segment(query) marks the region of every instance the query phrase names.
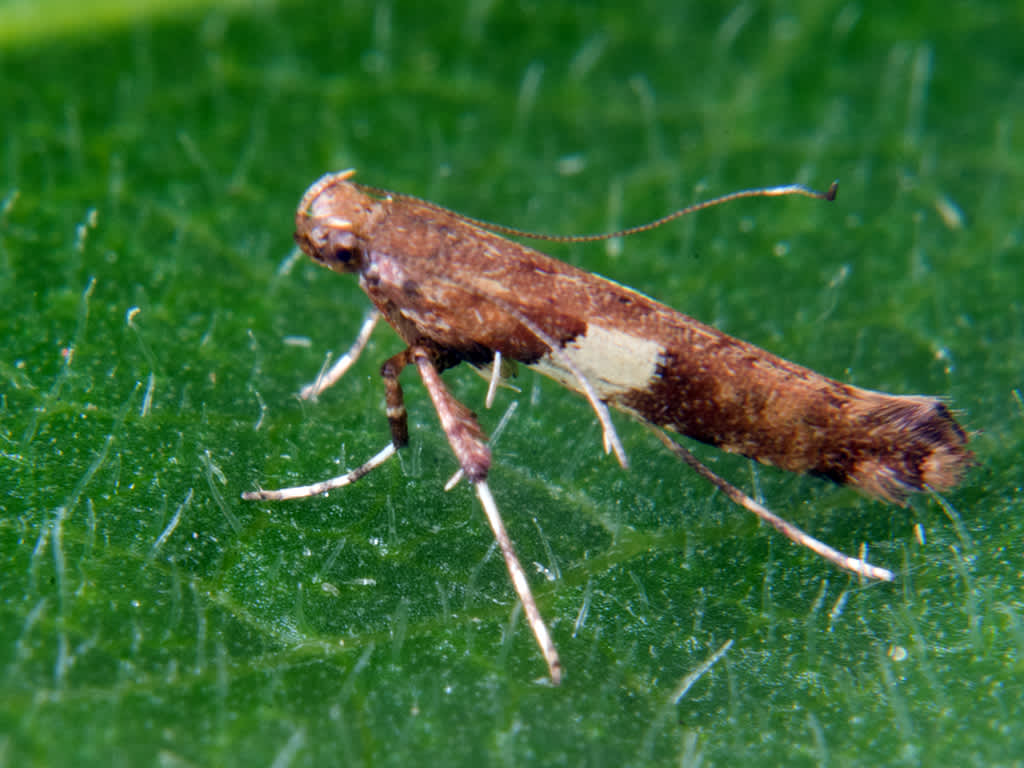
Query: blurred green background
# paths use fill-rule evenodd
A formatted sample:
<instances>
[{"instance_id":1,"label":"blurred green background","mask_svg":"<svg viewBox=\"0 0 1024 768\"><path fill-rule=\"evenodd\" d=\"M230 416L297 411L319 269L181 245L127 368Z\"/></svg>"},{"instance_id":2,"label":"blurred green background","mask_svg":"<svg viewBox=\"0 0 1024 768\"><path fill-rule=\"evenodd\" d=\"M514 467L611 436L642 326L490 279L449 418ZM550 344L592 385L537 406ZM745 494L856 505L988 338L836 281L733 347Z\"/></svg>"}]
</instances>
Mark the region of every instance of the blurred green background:
<instances>
[{"instance_id":1,"label":"blurred green background","mask_svg":"<svg viewBox=\"0 0 1024 768\"><path fill-rule=\"evenodd\" d=\"M1024 14L1013 4L838 2L455 2L73 3L56 1L0 3L0 492L0 764L17 766L541 764L564 765L1021 765L1024 670L1020 493L1024 436L1024 201ZM588 233L645 221L690 201L748 186L841 179L838 201L746 200L621 243L547 249L793 360L862 387L949 397L973 435L978 463L958 490L902 509L702 449L711 466L826 542L899 571L894 585L863 584L763 528L668 456L643 428L617 418L633 467L627 474L601 452L599 431L585 402L528 372L485 413L482 380L458 369L445 378L491 431L512 400L520 406L497 446L491 483L564 659L566 682L552 689L471 490L440 491L455 464L417 377L405 374L414 443L401 459L331 497L275 505L241 503L242 490L317 480L362 462L388 440L378 365L401 345L382 327L357 367L316 405L295 398L329 353L347 348L369 303L354 282L295 258L290 231L297 198L321 172L349 167L366 183L423 196L471 215L543 232ZM675 703L680 684L729 639L730 650Z\"/></svg>"}]
</instances>

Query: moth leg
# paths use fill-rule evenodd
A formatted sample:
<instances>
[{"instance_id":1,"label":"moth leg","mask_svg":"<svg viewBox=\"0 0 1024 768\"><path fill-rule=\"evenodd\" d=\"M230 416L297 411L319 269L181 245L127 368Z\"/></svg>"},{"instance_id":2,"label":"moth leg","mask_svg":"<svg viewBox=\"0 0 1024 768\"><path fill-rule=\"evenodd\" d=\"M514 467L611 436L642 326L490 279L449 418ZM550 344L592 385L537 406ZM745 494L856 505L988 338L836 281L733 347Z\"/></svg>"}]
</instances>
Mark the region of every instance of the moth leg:
<instances>
[{"instance_id":1,"label":"moth leg","mask_svg":"<svg viewBox=\"0 0 1024 768\"><path fill-rule=\"evenodd\" d=\"M242 493L242 498L247 501L270 500L274 501L305 498L322 494L332 490L346 486L360 479L394 455L397 449L393 443L389 443L386 447L364 464L351 471L339 476L323 481L302 486L298 486L274 490L260 490Z\"/></svg>"},{"instance_id":2,"label":"moth leg","mask_svg":"<svg viewBox=\"0 0 1024 768\"><path fill-rule=\"evenodd\" d=\"M441 425L461 467L471 482L484 481L490 466L490 451L486 443L486 439L473 412L453 397L442 380L429 352L424 347L412 347L406 352L411 354L440 419Z\"/></svg>"},{"instance_id":3,"label":"moth leg","mask_svg":"<svg viewBox=\"0 0 1024 768\"><path fill-rule=\"evenodd\" d=\"M380 312L375 309L369 312L363 322L356 339L346 353L339 358L329 370L321 372L315 380L301 389L300 394L301 399L315 399L322 393L337 382L357 360L365 348L373 331L381 317Z\"/></svg>"},{"instance_id":4,"label":"moth leg","mask_svg":"<svg viewBox=\"0 0 1024 768\"><path fill-rule=\"evenodd\" d=\"M428 351L420 347L412 347L410 351L439 416L444 431L463 471L473 484L503 556L507 570L537 643L546 661L552 683L558 685L561 679L561 663L556 649L533 596L524 570L516 554L486 480L486 476L490 465L490 453L483 433L474 414L452 396L440 376Z\"/></svg>"},{"instance_id":5,"label":"moth leg","mask_svg":"<svg viewBox=\"0 0 1024 768\"><path fill-rule=\"evenodd\" d=\"M651 427L660 440L678 457L704 478L721 490L731 501L756 515L798 545L806 547L838 567L867 578L888 581L894 581L894 574L889 570L869 564L863 559L851 557L840 552L804 532L796 526L778 516L746 494L716 474L701 462L689 451L670 437L661 428Z\"/></svg>"},{"instance_id":6,"label":"moth leg","mask_svg":"<svg viewBox=\"0 0 1024 768\"><path fill-rule=\"evenodd\" d=\"M498 424L493 430L487 445L491 447L496 445L502 433L507 426L518 407L518 401L512 401L501 418ZM444 489L447 492L453 489L464 477L464 471L460 467L445 484Z\"/></svg>"},{"instance_id":7,"label":"moth leg","mask_svg":"<svg viewBox=\"0 0 1024 768\"><path fill-rule=\"evenodd\" d=\"M614 453L623 469L628 469L629 465L627 457L611 418L609 410L605 402L600 398L588 379L568 355L563 352L560 347L549 345L552 355L560 360L576 378L596 414L602 429L603 446L606 454Z\"/></svg>"},{"instance_id":8,"label":"moth leg","mask_svg":"<svg viewBox=\"0 0 1024 768\"><path fill-rule=\"evenodd\" d=\"M607 406L583 372L563 350L560 344L550 335L528 317L513 306L493 296L487 296L486 299L513 317L525 327L549 348L551 356L557 359L577 379L583 394L591 405L601 425L605 453L614 453L623 469L628 468L628 459L614 426Z\"/></svg>"},{"instance_id":9,"label":"moth leg","mask_svg":"<svg viewBox=\"0 0 1024 768\"><path fill-rule=\"evenodd\" d=\"M496 394L497 390L502 378L501 367L502 369L502 354L499 350L495 350L492 365L491 374L485 400L485 406L488 410L492 407Z\"/></svg>"},{"instance_id":10,"label":"moth leg","mask_svg":"<svg viewBox=\"0 0 1024 768\"><path fill-rule=\"evenodd\" d=\"M562 680L562 664L535 599L518 558L486 479L490 463L490 452L484 440L483 432L473 413L454 397L442 380L428 351L421 347L411 347L412 354L441 424L463 471L472 483L505 561L512 583L526 616L526 620L544 656L552 682L556 685Z\"/></svg>"},{"instance_id":11,"label":"moth leg","mask_svg":"<svg viewBox=\"0 0 1024 768\"><path fill-rule=\"evenodd\" d=\"M413 356L410 348L384 362L381 372L386 388L386 408L392 439L386 447L364 464L349 472L321 482L275 490L261 490L242 493L243 500L280 500L304 498L321 494L351 484L382 464L409 442L407 417L402 390L397 378L404 367L410 363ZM353 348L358 350L349 365L362 349L381 314L375 312L373 317L368 317ZM326 385L317 390L322 392Z\"/></svg>"},{"instance_id":12,"label":"moth leg","mask_svg":"<svg viewBox=\"0 0 1024 768\"><path fill-rule=\"evenodd\" d=\"M386 413L392 437L392 442L397 449L405 446L409 443L408 421L403 392L398 376L404 368L412 362L414 349L410 347L387 360L381 367L381 375L384 379L386 391L385 397Z\"/></svg>"},{"instance_id":13,"label":"moth leg","mask_svg":"<svg viewBox=\"0 0 1024 768\"><path fill-rule=\"evenodd\" d=\"M524 571L518 559L486 480L481 479L473 484L476 492L506 563L507 570L537 643L547 664L551 680L554 685L560 685L562 671L559 655L534 598Z\"/></svg>"}]
</instances>

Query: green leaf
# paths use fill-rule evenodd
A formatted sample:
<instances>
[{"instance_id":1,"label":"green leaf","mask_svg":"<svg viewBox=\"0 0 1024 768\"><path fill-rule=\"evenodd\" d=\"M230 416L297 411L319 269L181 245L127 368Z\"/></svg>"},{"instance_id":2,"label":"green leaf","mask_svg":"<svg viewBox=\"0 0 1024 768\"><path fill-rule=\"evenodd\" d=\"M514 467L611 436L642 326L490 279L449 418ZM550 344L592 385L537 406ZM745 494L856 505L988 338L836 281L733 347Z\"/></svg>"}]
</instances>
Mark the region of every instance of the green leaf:
<instances>
[{"instance_id":1,"label":"green leaf","mask_svg":"<svg viewBox=\"0 0 1024 768\"><path fill-rule=\"evenodd\" d=\"M1019 11L995 5L616 3L348 3L93 5L7 3L0 8L0 121L5 139L0 187L0 556L0 762L11 765L754 764L1012 765L1021 759L1024 637L1021 584L1024 321L1021 201L1024 148ZM605 455L587 403L525 369L489 412L480 378L458 369L445 378L491 432L511 401L520 405L496 448L491 484L566 666L564 685L552 688L471 490L441 491L455 464L419 382L405 376L414 444L362 482L326 497L276 504L241 502L242 491L318 480L357 465L387 444L379 364L402 346L382 327L355 368L315 404L294 395L351 341L369 304L356 283L296 258L290 232L300 193L323 172L352 166L367 184L395 189L507 225L566 234L615 229L732 189L795 181L841 188L833 205L804 199L739 201L620 244L553 247L552 254L616 279L783 356L862 387L948 396L971 432L978 463L958 490L900 509L703 449L706 462L818 537L899 572L894 585L859 583L753 521L667 455L645 429L616 416L633 468L627 474ZM728 640L733 644L702 676L693 675Z\"/></svg>"}]
</instances>

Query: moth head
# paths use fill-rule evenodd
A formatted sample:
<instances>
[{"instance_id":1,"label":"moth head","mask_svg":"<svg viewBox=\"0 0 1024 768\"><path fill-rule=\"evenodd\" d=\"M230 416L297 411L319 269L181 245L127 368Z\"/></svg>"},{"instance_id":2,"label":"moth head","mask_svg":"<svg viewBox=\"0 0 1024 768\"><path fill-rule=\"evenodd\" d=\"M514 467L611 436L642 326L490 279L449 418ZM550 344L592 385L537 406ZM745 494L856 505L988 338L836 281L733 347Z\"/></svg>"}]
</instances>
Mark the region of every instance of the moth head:
<instances>
[{"instance_id":1,"label":"moth head","mask_svg":"<svg viewBox=\"0 0 1024 768\"><path fill-rule=\"evenodd\" d=\"M366 240L361 235L374 211L376 202L348 180L355 172L350 170L339 173L326 175L312 185L303 197L296 214L295 241L304 252L319 263L337 272L357 272L362 266Z\"/></svg>"}]
</instances>

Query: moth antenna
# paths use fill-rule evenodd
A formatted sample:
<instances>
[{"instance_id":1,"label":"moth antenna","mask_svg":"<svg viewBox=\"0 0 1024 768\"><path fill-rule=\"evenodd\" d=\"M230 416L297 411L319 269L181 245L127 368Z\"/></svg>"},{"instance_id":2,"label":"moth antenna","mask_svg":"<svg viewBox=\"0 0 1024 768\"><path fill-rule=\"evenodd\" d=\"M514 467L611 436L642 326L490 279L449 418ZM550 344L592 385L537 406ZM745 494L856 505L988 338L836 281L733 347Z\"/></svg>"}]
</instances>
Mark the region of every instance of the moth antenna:
<instances>
[{"instance_id":1,"label":"moth antenna","mask_svg":"<svg viewBox=\"0 0 1024 768\"><path fill-rule=\"evenodd\" d=\"M740 190L687 206L648 223L609 233L577 235L555 235L526 231L467 216L421 198L357 184L357 188L365 192L389 199L410 201L436 211L455 216L465 222L494 233L508 236L564 243L588 243L626 237L655 229L689 214L742 198L761 197L802 196L829 201L836 199L839 181L834 181L824 193L800 184L795 184Z\"/></svg>"},{"instance_id":2,"label":"moth antenna","mask_svg":"<svg viewBox=\"0 0 1024 768\"><path fill-rule=\"evenodd\" d=\"M299 205L299 210L306 214L315 199L328 187L338 182L346 180L350 178L356 173L356 169L348 169L338 172L331 172L323 175L315 182L309 188L303 196Z\"/></svg>"}]
</instances>

